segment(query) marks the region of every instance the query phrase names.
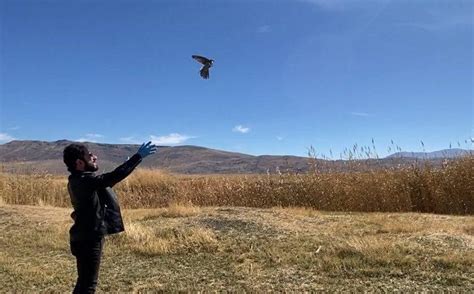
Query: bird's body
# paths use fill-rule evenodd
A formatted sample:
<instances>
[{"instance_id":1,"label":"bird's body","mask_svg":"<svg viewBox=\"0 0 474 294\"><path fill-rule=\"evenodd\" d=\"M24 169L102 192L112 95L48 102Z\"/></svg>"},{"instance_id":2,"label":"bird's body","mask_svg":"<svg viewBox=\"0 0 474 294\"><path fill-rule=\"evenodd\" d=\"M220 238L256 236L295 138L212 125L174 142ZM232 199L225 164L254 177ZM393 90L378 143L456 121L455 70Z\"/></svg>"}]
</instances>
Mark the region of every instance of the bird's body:
<instances>
[{"instance_id":1,"label":"bird's body","mask_svg":"<svg viewBox=\"0 0 474 294\"><path fill-rule=\"evenodd\" d=\"M200 70L200 76L204 79L208 79L209 77L209 71L210 67L212 67L214 61L213 59L209 59L205 57L197 55L192 55L193 60L194 59L203 65Z\"/></svg>"}]
</instances>

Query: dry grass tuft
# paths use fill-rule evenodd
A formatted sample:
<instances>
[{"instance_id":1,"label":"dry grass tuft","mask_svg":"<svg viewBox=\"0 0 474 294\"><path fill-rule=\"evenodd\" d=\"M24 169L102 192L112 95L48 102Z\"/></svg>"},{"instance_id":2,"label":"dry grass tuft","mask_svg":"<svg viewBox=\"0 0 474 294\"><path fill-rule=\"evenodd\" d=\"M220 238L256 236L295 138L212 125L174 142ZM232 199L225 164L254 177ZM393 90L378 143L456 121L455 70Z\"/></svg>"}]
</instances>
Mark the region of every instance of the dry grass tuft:
<instances>
[{"instance_id":1,"label":"dry grass tuft","mask_svg":"<svg viewBox=\"0 0 474 294\"><path fill-rule=\"evenodd\" d=\"M321 215L321 212L317 210L311 208L305 207L273 207L272 210L278 213L284 213L295 216L315 217L316 216Z\"/></svg>"},{"instance_id":2,"label":"dry grass tuft","mask_svg":"<svg viewBox=\"0 0 474 294\"><path fill-rule=\"evenodd\" d=\"M0 198L2 198L5 203L10 204L42 205L47 204L53 206L66 207L70 205L70 201L67 192L67 179L63 177L57 177L45 174L25 175L0 173Z\"/></svg>"},{"instance_id":3,"label":"dry grass tuft","mask_svg":"<svg viewBox=\"0 0 474 294\"><path fill-rule=\"evenodd\" d=\"M110 238L112 244L117 247L116 249L130 251L141 255L152 256L166 254L185 252L196 252L201 251L210 252L216 250L217 246L217 242L216 237L212 231L204 228L173 228L161 227L157 228L137 222L125 222L126 230L124 234L115 235Z\"/></svg>"},{"instance_id":4,"label":"dry grass tuft","mask_svg":"<svg viewBox=\"0 0 474 294\"><path fill-rule=\"evenodd\" d=\"M474 236L474 224L470 224L472 225L467 225L464 229L465 233L467 233L469 235Z\"/></svg>"},{"instance_id":5,"label":"dry grass tuft","mask_svg":"<svg viewBox=\"0 0 474 294\"><path fill-rule=\"evenodd\" d=\"M166 210L163 214L163 216L168 217L187 217L196 215L200 213L200 208L196 206L195 206L191 203L185 203L174 202L170 203Z\"/></svg>"}]
</instances>

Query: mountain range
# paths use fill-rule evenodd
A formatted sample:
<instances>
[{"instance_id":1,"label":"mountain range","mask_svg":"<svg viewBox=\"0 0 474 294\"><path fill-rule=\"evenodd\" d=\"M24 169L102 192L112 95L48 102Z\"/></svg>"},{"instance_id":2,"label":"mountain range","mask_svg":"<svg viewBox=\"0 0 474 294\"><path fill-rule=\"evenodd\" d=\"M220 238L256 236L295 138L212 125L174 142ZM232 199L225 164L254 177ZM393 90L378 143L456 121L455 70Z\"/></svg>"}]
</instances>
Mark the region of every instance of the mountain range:
<instances>
[{"instance_id":1,"label":"mountain range","mask_svg":"<svg viewBox=\"0 0 474 294\"><path fill-rule=\"evenodd\" d=\"M474 150L467 150L456 148L448 149L438 151L430 152L398 152L391 155L387 156L387 158L411 158L426 159L451 158L455 158L471 154L474 154Z\"/></svg>"},{"instance_id":2,"label":"mountain range","mask_svg":"<svg viewBox=\"0 0 474 294\"><path fill-rule=\"evenodd\" d=\"M185 145L186 146L159 146L156 154L147 158L140 167L159 169L174 173L187 174L230 174L292 172L306 172L316 165L322 171L328 170L337 171L345 170L353 165L344 160L312 160L311 158L285 155L263 155L257 156L202 147ZM44 172L56 174L63 174L67 173L62 157L63 149L73 141L61 140L52 142L27 140L23 141L17 140L0 145L0 162L2 171L23 173ZM400 152L381 159L371 159L365 160L365 166L377 168L395 165L404 165L420 159L430 160L436 164L447 158L459 157L473 152L472 150L454 149L448 149L430 153L410 152ZM127 144L111 144L84 142L90 151L97 155L99 160L100 171L109 171L124 161L138 150L139 145Z\"/></svg>"}]
</instances>

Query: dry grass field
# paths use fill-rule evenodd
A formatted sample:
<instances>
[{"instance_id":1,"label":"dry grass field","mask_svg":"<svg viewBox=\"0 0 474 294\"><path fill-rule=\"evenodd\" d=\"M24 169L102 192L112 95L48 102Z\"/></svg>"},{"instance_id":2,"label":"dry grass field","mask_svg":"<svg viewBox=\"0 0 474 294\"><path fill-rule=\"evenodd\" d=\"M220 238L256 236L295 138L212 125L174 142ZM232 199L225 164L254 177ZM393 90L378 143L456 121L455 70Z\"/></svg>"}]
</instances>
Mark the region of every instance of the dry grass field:
<instances>
[{"instance_id":1,"label":"dry grass field","mask_svg":"<svg viewBox=\"0 0 474 294\"><path fill-rule=\"evenodd\" d=\"M286 207L304 207L328 211L391 212L419 212L449 214L474 214L474 155L448 162L440 168L434 168L427 165L415 165L408 167L361 172L329 173L314 172L303 174L237 175L196 175L192 176L168 174L157 170L139 169L113 189L118 193L122 207L127 208L153 208L164 207L174 202L189 203L198 206L238 206L268 208L277 206ZM0 173L0 200L8 204L45 205L69 207L69 198L66 187L67 178L45 174L27 175ZM353 164L363 164L363 161L354 161Z\"/></svg>"},{"instance_id":2,"label":"dry grass field","mask_svg":"<svg viewBox=\"0 0 474 294\"><path fill-rule=\"evenodd\" d=\"M441 167L419 166L363 172L329 173L314 172L305 174L187 176L167 174L159 171L139 169L114 188L125 210L126 232L107 238L100 278L99 292L235 291L327 291L474 292L474 156L448 162ZM75 280L75 262L69 250L68 230L71 225L69 197L66 190L67 178L41 174L24 175L0 173L0 292L70 292Z\"/></svg>"},{"instance_id":3,"label":"dry grass field","mask_svg":"<svg viewBox=\"0 0 474 294\"><path fill-rule=\"evenodd\" d=\"M153 208L164 207L174 202L189 203L198 206L238 206L268 208L277 206L286 207L306 207L318 210L333 211L384 212L419 212L449 214L474 214L474 155L448 162L438 169L425 165L414 165L409 167L367 171L363 172L327 173L318 172L317 167L313 173L295 174L290 173L261 175L222 175L190 176L169 174L156 170L139 169L114 188L119 196L122 206L126 208ZM63 207L69 207L70 203L66 188L67 178L45 174L36 174L28 175L0 173L0 201L8 204L47 205ZM364 164L354 160L353 164Z\"/></svg>"},{"instance_id":4,"label":"dry grass field","mask_svg":"<svg viewBox=\"0 0 474 294\"><path fill-rule=\"evenodd\" d=\"M127 232L107 238L100 276L99 292L113 292L228 291L323 291L430 292L474 292L474 217L408 213L350 213L322 212L305 208L199 207L175 204L165 208L125 210ZM45 206L1 205L0 210L0 292L69 292L73 287L75 276L74 260L68 248L69 209Z\"/></svg>"}]
</instances>

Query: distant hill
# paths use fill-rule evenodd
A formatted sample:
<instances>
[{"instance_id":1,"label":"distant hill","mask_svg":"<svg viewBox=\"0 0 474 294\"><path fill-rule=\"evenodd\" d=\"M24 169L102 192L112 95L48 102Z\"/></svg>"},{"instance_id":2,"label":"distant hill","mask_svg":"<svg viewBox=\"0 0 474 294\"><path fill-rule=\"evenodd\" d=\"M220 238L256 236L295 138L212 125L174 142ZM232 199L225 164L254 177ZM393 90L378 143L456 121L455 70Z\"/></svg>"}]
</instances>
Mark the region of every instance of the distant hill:
<instances>
[{"instance_id":1,"label":"distant hill","mask_svg":"<svg viewBox=\"0 0 474 294\"><path fill-rule=\"evenodd\" d=\"M432 152L398 152L386 157L389 158L407 158L428 159L438 159L455 158L467 155L472 154L474 155L474 150L467 150L454 148L452 149L448 149Z\"/></svg>"},{"instance_id":2,"label":"distant hill","mask_svg":"<svg viewBox=\"0 0 474 294\"><path fill-rule=\"evenodd\" d=\"M230 152L195 146L178 146L174 147L164 146L159 146L156 154L147 158L140 166L145 167L161 169L176 173L192 174L237 173L265 173L269 169L274 171L277 167L283 170L291 167L291 171L300 172L307 171L309 167L308 158L292 156L254 156L240 153ZM53 141L55 142L35 141L13 141L0 145L0 161L6 171L28 172L33 169L37 171L45 171L53 173L67 173L66 168L62 160L63 149L72 142L65 140ZM138 150L139 145L127 144L107 144L84 142L88 149L98 156L100 169L106 171L112 169L132 155Z\"/></svg>"},{"instance_id":3,"label":"distant hill","mask_svg":"<svg viewBox=\"0 0 474 294\"><path fill-rule=\"evenodd\" d=\"M266 155L256 156L240 153L224 151L195 146L159 146L156 154L147 158L139 167L145 167L165 170L173 173L190 174L231 174L258 173L294 172L306 172L312 168L311 161L308 157L288 156L274 156ZM4 171L25 173L38 172L46 172L56 174L66 174L67 170L62 161L62 153L64 148L72 142L65 140L51 142L39 141L16 141L0 145L0 159L1 167ZM139 145L127 144L109 144L85 142L84 144L99 157L100 172L111 170L124 161L138 150ZM394 154L386 158L364 160L365 165L372 168L411 164L415 159L430 159L435 163L444 157L451 158L457 154L466 154L466 150L457 149L456 153L443 151L425 154L404 152ZM344 171L350 168L354 169L354 165L342 160L330 161L317 159L316 164L320 171Z\"/></svg>"}]
</instances>

